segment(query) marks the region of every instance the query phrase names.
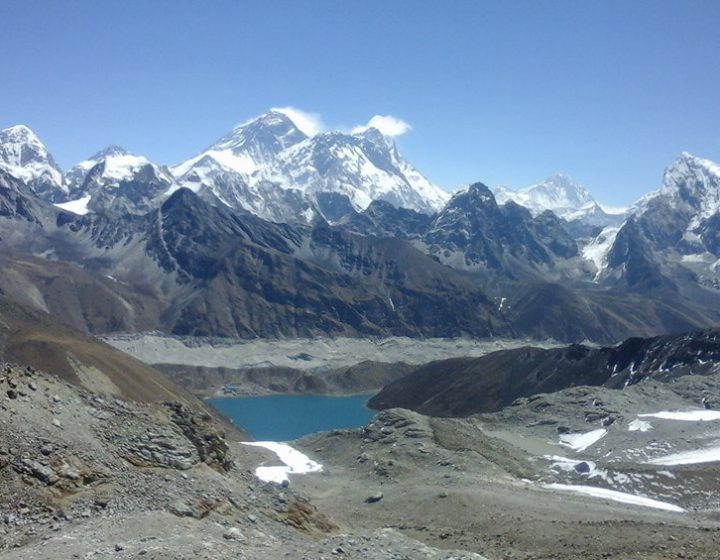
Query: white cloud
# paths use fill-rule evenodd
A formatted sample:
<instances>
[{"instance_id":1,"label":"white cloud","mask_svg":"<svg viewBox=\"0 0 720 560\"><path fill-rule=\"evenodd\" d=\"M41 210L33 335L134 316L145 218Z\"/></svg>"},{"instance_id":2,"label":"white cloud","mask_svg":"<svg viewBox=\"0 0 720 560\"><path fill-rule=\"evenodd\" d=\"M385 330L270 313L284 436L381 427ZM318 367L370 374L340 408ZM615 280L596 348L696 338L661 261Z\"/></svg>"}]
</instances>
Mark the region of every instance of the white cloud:
<instances>
[{"instance_id":1,"label":"white cloud","mask_svg":"<svg viewBox=\"0 0 720 560\"><path fill-rule=\"evenodd\" d=\"M319 114L307 112L291 106L285 107L274 107L271 110L285 114L295 125L300 130L308 136L312 137L326 130L326 127Z\"/></svg>"},{"instance_id":2,"label":"white cloud","mask_svg":"<svg viewBox=\"0 0 720 560\"><path fill-rule=\"evenodd\" d=\"M383 135L391 137L399 136L406 133L412 129L410 124L400 119L390 115L375 115L370 119L366 125L355 126L352 130L353 133L361 132L371 127L380 131Z\"/></svg>"}]
</instances>

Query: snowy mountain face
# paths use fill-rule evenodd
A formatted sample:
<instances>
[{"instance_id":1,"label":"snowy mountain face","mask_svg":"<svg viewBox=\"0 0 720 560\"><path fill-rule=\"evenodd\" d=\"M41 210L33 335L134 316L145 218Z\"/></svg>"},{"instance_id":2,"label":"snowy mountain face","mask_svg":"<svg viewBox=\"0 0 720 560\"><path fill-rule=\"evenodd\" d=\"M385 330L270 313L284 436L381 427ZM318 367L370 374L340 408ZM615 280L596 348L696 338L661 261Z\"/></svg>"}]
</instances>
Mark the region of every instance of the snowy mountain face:
<instances>
[{"instance_id":1,"label":"snowy mountain face","mask_svg":"<svg viewBox=\"0 0 720 560\"><path fill-rule=\"evenodd\" d=\"M66 174L65 179L69 192L70 201L57 205L61 208L85 215L88 211L139 214L143 214L158 206L174 185L174 179L167 169L156 165L143 156L136 156L117 146L111 146L76 165Z\"/></svg>"},{"instance_id":2,"label":"snowy mountain face","mask_svg":"<svg viewBox=\"0 0 720 560\"><path fill-rule=\"evenodd\" d=\"M0 131L0 168L23 182L35 195L52 202L59 202L67 199L67 190L63 181L62 173L45 146L33 132L27 126L17 125Z\"/></svg>"},{"instance_id":3,"label":"snowy mountain face","mask_svg":"<svg viewBox=\"0 0 720 560\"><path fill-rule=\"evenodd\" d=\"M248 211L270 221L311 223L322 214L329 195L345 196L354 210L364 210L374 200L384 200L396 206L431 214L441 209L450 195L432 184L399 154L392 140L373 128L364 128L348 134L336 132L308 136L281 110L273 110L264 115L238 126L200 154L169 170L116 146L112 146L79 163L63 175L45 147L27 127L19 126L2 131L0 138L0 166L25 184L32 193L67 210L81 214L91 211L140 214L158 206L179 187L187 187L213 204L222 204L236 210Z\"/></svg>"},{"instance_id":4,"label":"snowy mountain face","mask_svg":"<svg viewBox=\"0 0 720 560\"><path fill-rule=\"evenodd\" d=\"M684 152L677 161L665 170L661 189L644 197L634 206L632 215L613 235L611 243L603 243L604 254L600 255L601 268L597 277L626 281L633 278L648 277L650 269L656 278L655 284L672 279L681 283L689 271L700 285L720 291L720 232L720 165Z\"/></svg>"},{"instance_id":5,"label":"snowy mountain face","mask_svg":"<svg viewBox=\"0 0 720 560\"><path fill-rule=\"evenodd\" d=\"M545 211L550 210L558 216L570 222L577 221L586 225L601 226L620 225L624 216L624 209L616 209L602 206L598 204L586 189L564 173L557 173L540 183L520 190L513 190L502 186L495 189L494 193L499 205L512 201L529 209L534 215L538 215Z\"/></svg>"},{"instance_id":6,"label":"snowy mountain face","mask_svg":"<svg viewBox=\"0 0 720 560\"><path fill-rule=\"evenodd\" d=\"M279 111L271 111L265 115L239 126L202 153L171 169L179 184L207 197L218 199L231 208L246 210L270 220L288 222L310 222L318 214L318 196L327 193L345 194L356 210L363 210L374 200L386 200L394 205L432 214L441 208L450 196L431 183L400 156L392 140L371 127L353 134L329 132L310 137L303 133L286 114Z\"/></svg>"}]
</instances>

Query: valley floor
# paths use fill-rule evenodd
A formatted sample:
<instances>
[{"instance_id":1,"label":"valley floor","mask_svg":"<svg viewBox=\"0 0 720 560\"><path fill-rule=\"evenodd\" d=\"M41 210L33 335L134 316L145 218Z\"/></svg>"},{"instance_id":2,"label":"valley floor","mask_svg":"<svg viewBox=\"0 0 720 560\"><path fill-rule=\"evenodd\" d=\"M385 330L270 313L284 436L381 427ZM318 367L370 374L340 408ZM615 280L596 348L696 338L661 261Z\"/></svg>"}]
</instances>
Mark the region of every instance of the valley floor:
<instances>
[{"instance_id":1,"label":"valley floor","mask_svg":"<svg viewBox=\"0 0 720 560\"><path fill-rule=\"evenodd\" d=\"M346 395L371 393L406 374L415 366L436 360L458 357L479 357L495 351L525 346L552 347L559 344L552 340L444 338L413 339L404 337L376 338L252 339L213 339L190 337L176 337L154 334L108 336L103 338L105 342L166 373L176 383L201 396L262 395L279 393L288 394L317 394Z\"/></svg>"}]
</instances>

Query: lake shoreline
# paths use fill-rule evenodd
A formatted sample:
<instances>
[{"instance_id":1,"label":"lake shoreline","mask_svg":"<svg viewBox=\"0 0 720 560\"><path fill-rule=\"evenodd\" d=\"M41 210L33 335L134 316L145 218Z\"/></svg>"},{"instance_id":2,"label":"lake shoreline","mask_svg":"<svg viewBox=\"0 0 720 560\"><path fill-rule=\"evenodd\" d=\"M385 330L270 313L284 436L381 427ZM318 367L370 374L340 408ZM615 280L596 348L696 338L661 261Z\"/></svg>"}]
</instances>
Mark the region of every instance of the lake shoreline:
<instances>
[{"instance_id":1,"label":"lake shoreline","mask_svg":"<svg viewBox=\"0 0 720 560\"><path fill-rule=\"evenodd\" d=\"M369 423L377 412L366 406L372 394L361 394L353 396L301 395L276 395L209 398L204 401L246 432L256 441L293 441L312 434L334 430L359 428Z\"/></svg>"}]
</instances>

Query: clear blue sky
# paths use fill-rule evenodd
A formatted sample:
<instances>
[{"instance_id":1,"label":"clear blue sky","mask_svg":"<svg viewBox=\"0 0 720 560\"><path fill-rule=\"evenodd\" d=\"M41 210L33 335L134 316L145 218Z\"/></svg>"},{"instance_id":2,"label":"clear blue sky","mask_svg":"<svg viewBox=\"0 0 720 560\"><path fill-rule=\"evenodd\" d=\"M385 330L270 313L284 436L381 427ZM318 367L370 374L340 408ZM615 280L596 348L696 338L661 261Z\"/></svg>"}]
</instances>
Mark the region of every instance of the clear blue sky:
<instances>
[{"instance_id":1,"label":"clear blue sky","mask_svg":"<svg viewBox=\"0 0 720 560\"><path fill-rule=\"evenodd\" d=\"M412 131L396 139L402 153L432 180L450 190L460 183L475 181L521 187L538 181L554 171L565 170L587 186L603 202L624 204L658 185L663 169L683 150L720 161L720 1L564 1L289 1L70 1L2 0L0 4L0 128L23 122L35 130L65 168L113 142L161 163L175 164L208 145L234 125L273 106L290 105L319 114L330 127L347 127L365 122L374 114L391 114L412 124Z\"/></svg>"}]
</instances>

